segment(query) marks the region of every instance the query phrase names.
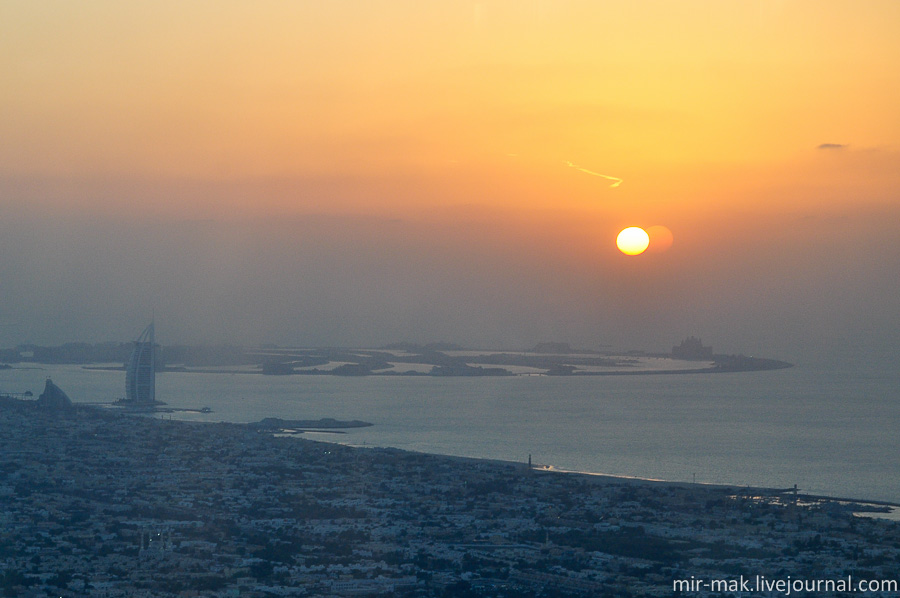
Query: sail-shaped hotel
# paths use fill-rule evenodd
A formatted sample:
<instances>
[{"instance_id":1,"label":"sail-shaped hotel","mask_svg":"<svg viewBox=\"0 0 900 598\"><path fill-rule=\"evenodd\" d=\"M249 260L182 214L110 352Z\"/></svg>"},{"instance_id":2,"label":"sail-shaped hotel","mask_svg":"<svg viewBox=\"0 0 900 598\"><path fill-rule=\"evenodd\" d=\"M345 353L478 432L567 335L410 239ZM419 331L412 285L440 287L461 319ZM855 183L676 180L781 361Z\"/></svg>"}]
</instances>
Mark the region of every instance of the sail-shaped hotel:
<instances>
[{"instance_id":1,"label":"sail-shaped hotel","mask_svg":"<svg viewBox=\"0 0 900 598\"><path fill-rule=\"evenodd\" d=\"M152 321L144 330L134 343L134 347L126 369L126 403L137 405L156 405L155 388L155 378L156 370L154 330L154 324Z\"/></svg>"}]
</instances>

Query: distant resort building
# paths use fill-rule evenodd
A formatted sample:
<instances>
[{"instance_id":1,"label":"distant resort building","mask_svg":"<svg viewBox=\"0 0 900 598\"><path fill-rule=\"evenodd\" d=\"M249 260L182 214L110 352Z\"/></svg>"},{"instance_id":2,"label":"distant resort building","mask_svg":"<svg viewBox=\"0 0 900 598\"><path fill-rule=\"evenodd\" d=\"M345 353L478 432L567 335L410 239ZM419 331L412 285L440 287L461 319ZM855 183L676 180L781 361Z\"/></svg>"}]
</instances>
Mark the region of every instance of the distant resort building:
<instances>
[{"instance_id":1,"label":"distant resort building","mask_svg":"<svg viewBox=\"0 0 900 598\"><path fill-rule=\"evenodd\" d=\"M45 384L45 388L37 401L38 406L52 411L63 412L69 412L73 410L74 406L71 400L64 391L51 381L52 380L48 377Z\"/></svg>"},{"instance_id":2,"label":"distant resort building","mask_svg":"<svg viewBox=\"0 0 900 598\"><path fill-rule=\"evenodd\" d=\"M126 402L135 405L156 405L155 388L156 360L155 355L154 325L152 321L144 330L134 343L134 347L126 369Z\"/></svg>"},{"instance_id":3,"label":"distant resort building","mask_svg":"<svg viewBox=\"0 0 900 598\"><path fill-rule=\"evenodd\" d=\"M703 346L701 340L692 336L682 341L679 345L673 347L672 352L673 357L678 359L693 360L709 360L713 359L713 348L710 346Z\"/></svg>"}]
</instances>

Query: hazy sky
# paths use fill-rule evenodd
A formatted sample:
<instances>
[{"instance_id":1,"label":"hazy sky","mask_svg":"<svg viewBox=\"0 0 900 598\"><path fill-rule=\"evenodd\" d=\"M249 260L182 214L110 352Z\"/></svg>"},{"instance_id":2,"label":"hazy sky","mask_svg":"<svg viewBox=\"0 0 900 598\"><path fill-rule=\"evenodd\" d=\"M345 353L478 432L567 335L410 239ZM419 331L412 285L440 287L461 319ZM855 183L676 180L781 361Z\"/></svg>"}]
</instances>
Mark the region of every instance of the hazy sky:
<instances>
[{"instance_id":1,"label":"hazy sky","mask_svg":"<svg viewBox=\"0 0 900 598\"><path fill-rule=\"evenodd\" d=\"M132 339L155 313L158 341L372 346L399 340L446 340L477 347L519 348L550 340L581 346L665 350L692 333L720 350L795 359L848 346L882 346L900 337L900 3L895 0L626 1L562 0L461 2L416 0L71 2L2 0L0 18L0 345ZM669 249L628 258L615 249L615 234L628 226L667 226L675 239Z\"/></svg>"}]
</instances>

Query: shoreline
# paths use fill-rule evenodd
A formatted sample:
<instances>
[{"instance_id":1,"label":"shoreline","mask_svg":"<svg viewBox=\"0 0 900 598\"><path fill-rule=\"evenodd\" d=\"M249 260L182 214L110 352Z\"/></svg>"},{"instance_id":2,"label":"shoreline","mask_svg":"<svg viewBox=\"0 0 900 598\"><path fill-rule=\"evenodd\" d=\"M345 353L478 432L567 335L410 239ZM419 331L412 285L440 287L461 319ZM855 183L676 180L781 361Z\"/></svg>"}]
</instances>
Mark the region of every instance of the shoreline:
<instances>
[{"instance_id":1,"label":"shoreline","mask_svg":"<svg viewBox=\"0 0 900 598\"><path fill-rule=\"evenodd\" d=\"M364 445L353 442L353 438L346 438L345 429L373 425L368 422L352 422L353 425L325 425L315 426L311 420L283 420L291 423L289 435L313 440L312 435L316 435L315 441L337 444L354 448L382 448L435 456L457 460L466 460L490 463L512 467L527 467L523 462L489 457L457 455L392 447L385 445ZM606 480L611 482L624 483L664 484L673 486L733 489L737 492L756 491L769 495L786 494L787 489L761 485L750 486L741 484L724 482L693 482L684 480L646 477L645 476L574 469L549 464L533 467L536 472L559 473L585 477L592 480ZM803 492L802 490L797 493L798 498L804 500L854 503L876 507L886 507L896 511L900 516L900 500L887 498L870 498L855 496L848 497L842 491L830 494ZM188 419L178 420L185 423L228 423L244 426L259 426L260 422L220 422ZM78 401L75 406L94 407L104 409L114 403L91 403ZM169 408L164 410L165 415L175 412L201 412L196 408ZM323 438L326 434L336 436L334 439ZM645 373L652 374L658 372L633 372L633 374ZM121 412L120 415L139 415ZM316 423L324 423L327 419Z\"/></svg>"},{"instance_id":2,"label":"shoreline","mask_svg":"<svg viewBox=\"0 0 900 598\"><path fill-rule=\"evenodd\" d=\"M593 479L607 479L623 482L657 483L679 485L694 485L708 487L725 487L739 489L750 488L769 493L774 489L766 484L751 486L720 481L708 482L689 482L689 474L677 471L681 478L669 479L662 477L654 478L643 476L639 473L635 475L586 470L549 464L547 470L556 472L587 476ZM877 498L873 497L858 496L851 493L853 488L837 488L833 493L827 488L824 493L820 490L828 485L812 483L819 492L798 492L800 498L811 500L825 500L839 502L849 502L900 509L900 501L889 493L876 494ZM318 436L317 440L342 444L346 441L353 442L354 438L326 429L317 429L307 425L302 426L293 426L301 436L305 432L310 432L305 437ZM426 453L451 458L462 458L491 461L512 465L521 465L518 462L479 456L464 457L436 452ZM633 374L652 374L657 372L629 372ZM670 471L656 472L656 474L667 475ZM332 439L325 438L325 434L336 437ZM780 481L791 478L782 475ZM721 480L723 476L719 474L716 479ZM354 443L347 446L360 446ZM195 411L190 408L183 411ZM183 421L199 421L189 419Z\"/></svg>"},{"instance_id":3,"label":"shoreline","mask_svg":"<svg viewBox=\"0 0 900 598\"><path fill-rule=\"evenodd\" d=\"M538 475L561 474L574 477L579 477L594 483L658 486L686 489L731 491L738 495L748 495L773 497L785 497L794 492L794 488L781 488L762 486L752 486L713 482L692 482L627 475L566 469L547 464L532 464L530 471ZM333 440L305 438L314 442L321 442L341 445L355 450L360 449L397 451L409 454L430 456L457 462L477 464L482 463L516 469L529 470L528 463L487 457L476 457L435 453L384 446L362 445ZM891 509L885 513L900 516L900 502L877 499L853 498L816 494L809 494L798 490L795 500L809 502L847 503L867 507L872 507L872 511L866 510L852 511L856 513L883 513L879 509L885 507Z\"/></svg>"},{"instance_id":4,"label":"shoreline","mask_svg":"<svg viewBox=\"0 0 900 598\"><path fill-rule=\"evenodd\" d=\"M4 587L15 595L71 593L73 580L112 596L150 595L175 596L187 589L201 596L242 595L388 595L439 598L449 595L540 595L550 585L574 597L609 595L655 596L671 594L672 582L688 573L708 580L753 575L823 578L865 571L870 579L891 579L900 551L900 523L855 516L861 505L827 501L786 500L781 490L757 491L744 488L585 473L504 460L433 454L386 447L356 447L318 440L284 438L248 424L157 419L85 406L66 409L13 400L0 402L0 448L5 455L3 494L7 550L5 566L20 573ZM71 575L63 578L50 576L63 570Z\"/></svg>"},{"instance_id":5,"label":"shoreline","mask_svg":"<svg viewBox=\"0 0 900 598\"><path fill-rule=\"evenodd\" d=\"M374 427L373 423L357 421L347 422L330 418L323 418L316 421L346 424L333 427L321 427L273 428L263 424L267 419L288 422L279 418L265 418L255 422L216 422L201 420L165 420L193 424L227 424L256 429L260 432L285 437L302 438L309 441L337 445L352 449L399 451L403 453L441 458L446 460L488 464L516 469L520 468L529 469L527 462L487 457L467 456L400 448L384 445L359 444L340 439L312 438L307 433L346 435L348 430L363 427ZM536 474L552 474L556 473L582 477L593 482L662 485L690 489L730 490L740 494L752 493L770 496L785 496L789 493L794 492L794 488L780 488L768 486L755 486L714 482L694 482L621 474L616 474L561 468L551 464L535 464L529 468ZM839 497L825 494L811 494L798 491L795 497L799 500L850 503L875 507L889 507L900 519L900 502L881 499ZM117 415L135 417L143 414L112 411ZM96 408L103 404L76 403ZM189 408L179 411L194 411Z\"/></svg>"}]
</instances>

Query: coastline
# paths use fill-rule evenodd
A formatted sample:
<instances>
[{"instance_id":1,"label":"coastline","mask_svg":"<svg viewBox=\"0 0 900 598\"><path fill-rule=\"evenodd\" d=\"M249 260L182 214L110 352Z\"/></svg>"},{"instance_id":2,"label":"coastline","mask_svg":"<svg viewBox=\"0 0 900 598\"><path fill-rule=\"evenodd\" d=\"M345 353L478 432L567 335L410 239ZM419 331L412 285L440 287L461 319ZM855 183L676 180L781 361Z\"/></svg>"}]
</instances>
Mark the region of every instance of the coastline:
<instances>
[{"instance_id":1,"label":"coastline","mask_svg":"<svg viewBox=\"0 0 900 598\"><path fill-rule=\"evenodd\" d=\"M393 448L351 446L300 438L286 438L248 424L160 419L83 406L61 411L40 407L35 401L0 401L0 452L6 457L0 484L5 503L7 566L19 576L4 579L13 595L26 595L28 586L65 595L73 579L116 596L136 595L136 589L165 597L200 588L202 596L238 595L350 595L355 592L438 598L464 591L473 596L535 595L549 585L579 597L606 595L657 596L685 573L712 580L740 575L841 577L864 566L871 579L890 579L900 555L900 524L855 516L853 506L834 501L785 500L783 496L734 487L683 483L527 467L526 463L430 454ZM865 560L867 554L882 554L882 560ZM65 567L66 578L51 576ZM41 560L31 558L39 546Z\"/></svg>"},{"instance_id":2,"label":"coastline","mask_svg":"<svg viewBox=\"0 0 900 598\"><path fill-rule=\"evenodd\" d=\"M812 494L789 488L741 485L712 482L693 482L559 468L549 464L532 464L530 468L527 462L481 457L476 457L427 452L398 448L355 444L351 442L315 438L310 440L340 445L353 449L368 450L383 450L434 457L471 466L486 464L517 470L529 470L537 475L550 474L557 474L579 478L592 483L615 485L641 485L679 488L687 490L695 489L699 491L709 490L730 492L742 496L762 496L774 499L793 495L797 501L804 501L808 503L841 503L855 505L863 508L853 511L857 514L874 513L881 513L883 508L889 508L887 512L900 520L900 502L896 502L878 499L841 497L823 494Z\"/></svg>"},{"instance_id":3,"label":"coastline","mask_svg":"<svg viewBox=\"0 0 900 598\"><path fill-rule=\"evenodd\" d=\"M172 420L167 421L211 426L223 424L247 428L275 437L302 438L306 441L337 445L353 450L373 450L425 456L475 466L481 464L504 467L516 470L523 469L539 474L559 474L580 478L593 483L610 484L629 484L652 485L688 489L728 491L740 495L754 496L781 497L793 493L795 501L845 503L874 508L887 507L900 518L900 502L877 499L840 497L826 494L809 494L794 488L781 488L710 482L693 482L560 468L550 464L529 464L525 462L484 457L465 456L428 452L384 446L360 445L354 443L324 438L309 438L303 432L345 434L345 430L350 429L375 426L370 422L355 420L348 421L329 418L321 418L317 420L288 420L270 417L258 421L245 423ZM105 411L121 417L147 419L141 415L124 411ZM98 405L80 404L94 410Z\"/></svg>"},{"instance_id":4,"label":"coastline","mask_svg":"<svg viewBox=\"0 0 900 598\"><path fill-rule=\"evenodd\" d=\"M643 440L636 425L628 425L619 437L609 423L621 419L641 423L640 414L627 419L635 409L664 408L671 403L674 415L653 411L655 421L682 421L678 413L712 413L716 421L729 422L746 411L763 412L771 403L777 411L801 414L815 404L780 400L776 393L771 400L762 394L744 401L742 392L735 392L729 403L719 398L719 390L760 381L774 393L784 379L788 384L805 371L803 367L772 374L745 374L735 379L700 376L683 380L647 378L606 382L601 379L558 378L437 381L430 379L388 381L326 377L315 379L271 379L256 377L253 381L210 375L200 379L175 374L161 377L167 402L178 408L212 406L213 414L172 414L175 419L250 422L270 413L290 419L307 414L315 418L332 413L350 421L358 414L379 426L332 437L339 442L391 446L440 454L522 460L532 451L540 461L568 471L660 479L677 483L690 481L694 472L698 481L739 486L784 487L798 483L812 495L848 497L897 502L899 495L893 482L867 484L867 470L860 467L846 473L836 471L834 479L803 468L804 462L787 457L771 470L752 462L744 467L728 454L717 461L696 450L720 441L729 451L744 445L727 445L728 439L699 440L682 453L652 463L647 457L660 443L649 437ZM80 365L57 370L51 367L36 379L51 376L77 399L88 396L87 391L100 386L119 392L117 374L80 373ZM461 419L462 430L435 417L453 416L454 396L471 397L461 413L482 414L507 394L511 398L498 406L515 411L520 396L530 398L522 416L503 414L511 423L496 431L481 415ZM545 423L530 424L529 408L543 405L558 413L574 413L577 408L601 419L597 424L576 422L551 428ZM395 409L396 405L422 405L430 420L409 419ZM643 393L645 388L659 388L659 399L631 398L631 388ZM759 435L770 436L772 428L755 425L744 443ZM579 400L556 404L555 396L577 396ZM565 445L567 430L578 431L571 445ZM6 385L14 389L37 387L33 384ZM422 437L418 429L434 430L436 434ZM692 393L705 391L708 398L697 400ZM605 392L614 391L596 401L591 395ZM372 411L383 405L389 412ZM596 428L603 432L589 435Z\"/></svg>"},{"instance_id":5,"label":"coastline","mask_svg":"<svg viewBox=\"0 0 900 598\"><path fill-rule=\"evenodd\" d=\"M741 485L715 482L693 482L562 468L549 464L527 464L519 461L428 452L383 446L363 445L335 439L318 438L310 439L306 433L343 435L349 430L374 426L371 422L356 420L340 420L332 418L321 418L314 420L297 420L268 417L258 421L245 423L177 420L166 421L213 426L223 424L244 427L275 436L301 438L313 442L339 445L350 449L395 451L412 455L422 455L470 464L487 464L516 469L526 468L538 474L561 474L583 478L594 483L663 485L688 489L693 488L731 491L740 494L750 494L774 497L794 492L792 488ZM900 518L900 503L889 500L807 493L797 490L795 496L797 500L848 503L874 508L887 507ZM76 403L75 407L124 418L139 419L154 419L145 413L131 412L127 410L107 409L114 403ZM29 404L33 401L12 399L5 400ZM191 409L174 409L174 411L198 411ZM172 408L159 413L172 413Z\"/></svg>"}]
</instances>

